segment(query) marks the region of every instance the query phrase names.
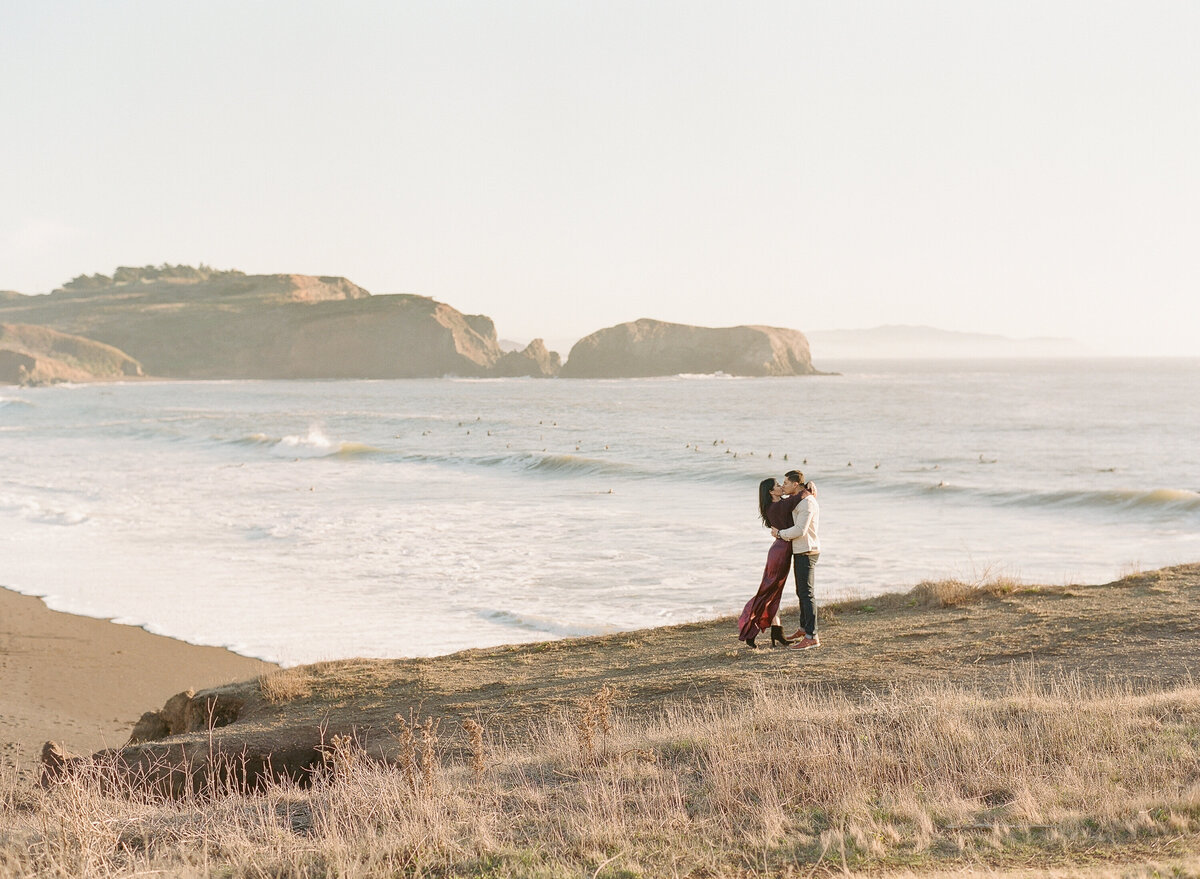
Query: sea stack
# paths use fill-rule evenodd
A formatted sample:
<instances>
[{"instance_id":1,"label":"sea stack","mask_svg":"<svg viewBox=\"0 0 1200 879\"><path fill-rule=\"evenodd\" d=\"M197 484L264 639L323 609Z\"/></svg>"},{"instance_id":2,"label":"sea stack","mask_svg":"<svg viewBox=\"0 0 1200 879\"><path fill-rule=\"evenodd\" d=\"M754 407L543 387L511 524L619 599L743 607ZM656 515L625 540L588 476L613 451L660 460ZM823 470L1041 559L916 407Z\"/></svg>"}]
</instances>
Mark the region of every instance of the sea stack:
<instances>
[{"instance_id":1,"label":"sea stack","mask_svg":"<svg viewBox=\"0 0 1200 879\"><path fill-rule=\"evenodd\" d=\"M678 324L643 318L600 330L578 341L572 348L560 376L577 378L613 378L722 373L739 376L787 376L819 374L812 365L808 341L799 330L754 325L714 328Z\"/></svg>"}]
</instances>

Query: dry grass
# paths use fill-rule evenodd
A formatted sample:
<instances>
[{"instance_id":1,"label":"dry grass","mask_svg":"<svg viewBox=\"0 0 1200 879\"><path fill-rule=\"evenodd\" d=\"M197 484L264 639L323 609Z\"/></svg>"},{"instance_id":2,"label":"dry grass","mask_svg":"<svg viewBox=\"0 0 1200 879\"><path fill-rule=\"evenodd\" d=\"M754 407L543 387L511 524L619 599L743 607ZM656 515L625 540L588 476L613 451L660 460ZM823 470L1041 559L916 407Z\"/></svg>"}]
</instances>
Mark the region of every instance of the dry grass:
<instances>
[{"instance_id":1,"label":"dry grass","mask_svg":"<svg viewBox=\"0 0 1200 879\"><path fill-rule=\"evenodd\" d=\"M971 581L952 579L922 581L906 592L893 592L867 597L846 599L821 606L821 613L835 620L839 614L871 612L887 610L942 608L953 607L1020 592L1032 594L1046 591L1048 587L1028 586L1013 578L1007 576L986 574L978 579Z\"/></svg>"},{"instance_id":2,"label":"dry grass","mask_svg":"<svg viewBox=\"0 0 1200 879\"><path fill-rule=\"evenodd\" d=\"M280 705L311 699L330 701L361 698L362 694L379 685L381 672L378 661L359 659L348 659L322 662L274 670L258 678L259 689L267 704Z\"/></svg>"},{"instance_id":3,"label":"dry grass","mask_svg":"<svg viewBox=\"0 0 1200 879\"><path fill-rule=\"evenodd\" d=\"M312 695L313 674L311 665L280 669L261 676L258 680L259 688L264 699L270 704L281 704L307 698Z\"/></svg>"},{"instance_id":4,"label":"dry grass","mask_svg":"<svg viewBox=\"0 0 1200 879\"><path fill-rule=\"evenodd\" d=\"M1100 689L1071 676L1041 679L1030 669L1014 672L1006 688L989 695L940 683L852 697L807 687L756 688L738 702L677 702L648 718L625 716L610 690L562 715L533 718L521 744L511 746L487 728L412 719L397 728L408 758L394 767L359 758L350 739L336 741L327 769L310 790L278 785L251 797L221 790L182 801L108 795L87 778L43 792L22 784L11 771L0 773L0 877L100 877L144 874L239 877L489 876L496 877L801 876L810 874L989 867L1016 877L1035 863L1057 867L1087 860L1101 876L1115 858L1151 858L1177 866L1200 842L1200 686L1140 693L1119 684Z\"/></svg>"}]
</instances>

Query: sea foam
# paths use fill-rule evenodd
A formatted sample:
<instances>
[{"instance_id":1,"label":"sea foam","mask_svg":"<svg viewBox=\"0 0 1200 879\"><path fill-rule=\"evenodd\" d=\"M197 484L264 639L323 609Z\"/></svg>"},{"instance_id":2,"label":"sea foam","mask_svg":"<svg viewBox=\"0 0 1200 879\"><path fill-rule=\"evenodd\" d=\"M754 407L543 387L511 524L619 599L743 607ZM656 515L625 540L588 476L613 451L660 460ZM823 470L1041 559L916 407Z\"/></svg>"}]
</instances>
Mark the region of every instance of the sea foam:
<instances>
[{"instance_id":1,"label":"sea foam","mask_svg":"<svg viewBox=\"0 0 1200 879\"><path fill-rule=\"evenodd\" d=\"M8 493L0 493L0 511L14 513L27 521L49 525L68 526L80 525L89 519L87 509L80 505L65 507L54 505L33 497L16 495Z\"/></svg>"}]
</instances>

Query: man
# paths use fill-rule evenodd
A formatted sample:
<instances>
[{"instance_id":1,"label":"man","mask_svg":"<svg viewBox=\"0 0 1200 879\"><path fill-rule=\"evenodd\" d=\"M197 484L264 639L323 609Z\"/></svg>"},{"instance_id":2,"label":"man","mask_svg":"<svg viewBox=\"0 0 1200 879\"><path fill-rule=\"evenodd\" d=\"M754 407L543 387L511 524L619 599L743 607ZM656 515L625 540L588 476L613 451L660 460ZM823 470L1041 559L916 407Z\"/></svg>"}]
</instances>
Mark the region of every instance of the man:
<instances>
[{"instance_id":1,"label":"man","mask_svg":"<svg viewBox=\"0 0 1200 879\"><path fill-rule=\"evenodd\" d=\"M820 548L818 534L819 506L815 497L815 490L810 484L806 485L803 474L793 469L784 475L783 494L792 495L800 492L807 493L792 512L794 526L780 530L772 528L772 535L792 542L794 578L801 611L801 627L790 638L795 641L790 648L803 650L819 647L814 589L814 570L818 560Z\"/></svg>"}]
</instances>

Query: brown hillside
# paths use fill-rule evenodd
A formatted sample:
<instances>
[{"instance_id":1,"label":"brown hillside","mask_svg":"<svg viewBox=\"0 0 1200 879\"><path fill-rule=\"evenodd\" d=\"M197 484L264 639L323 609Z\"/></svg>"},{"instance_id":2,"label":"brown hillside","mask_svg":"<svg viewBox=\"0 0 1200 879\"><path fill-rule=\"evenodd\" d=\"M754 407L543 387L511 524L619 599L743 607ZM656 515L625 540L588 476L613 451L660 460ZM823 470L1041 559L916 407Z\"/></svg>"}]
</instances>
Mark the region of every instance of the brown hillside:
<instances>
[{"instance_id":1,"label":"brown hillside","mask_svg":"<svg viewBox=\"0 0 1200 879\"><path fill-rule=\"evenodd\" d=\"M465 314L426 297L403 295L373 296L345 278L289 274L257 275L168 266L117 270L113 276L82 276L48 295L0 299L0 319L36 324L102 341L136 356L150 375L173 378L392 378L455 375L484 376L502 355L489 317Z\"/></svg>"},{"instance_id":2,"label":"brown hillside","mask_svg":"<svg viewBox=\"0 0 1200 879\"><path fill-rule=\"evenodd\" d=\"M62 382L78 382L140 376L142 371L139 363L115 347L84 338L55 331L45 327L16 324L0 324L0 383L32 385Z\"/></svg>"}]
</instances>

